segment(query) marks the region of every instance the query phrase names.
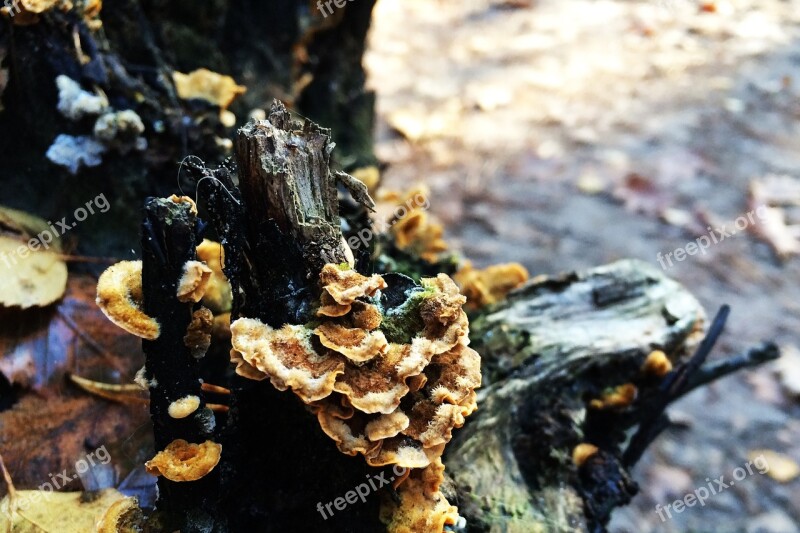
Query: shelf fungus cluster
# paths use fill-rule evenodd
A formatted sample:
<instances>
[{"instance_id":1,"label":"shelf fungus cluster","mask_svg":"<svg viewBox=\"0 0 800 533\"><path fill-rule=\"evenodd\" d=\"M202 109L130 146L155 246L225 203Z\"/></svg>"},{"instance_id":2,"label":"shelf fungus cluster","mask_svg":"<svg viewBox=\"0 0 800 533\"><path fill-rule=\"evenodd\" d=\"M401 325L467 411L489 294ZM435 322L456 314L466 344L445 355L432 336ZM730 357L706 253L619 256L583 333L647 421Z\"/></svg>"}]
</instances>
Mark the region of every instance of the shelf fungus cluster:
<instances>
[{"instance_id":1,"label":"shelf fungus cluster","mask_svg":"<svg viewBox=\"0 0 800 533\"><path fill-rule=\"evenodd\" d=\"M313 324L286 325L276 330L254 318L240 318L232 323L232 361L237 364L237 373L250 379L269 379L278 390L292 389L316 415L323 431L335 441L340 451L350 455L362 454L370 466L399 465L409 472L396 481L400 503L386 501L382 517L392 531L442 531L446 524L455 524L459 514L439 491L444 469L440 458L455 429L463 425L466 417L477 408L475 390L481 383L479 354L468 347L468 319L462 307L466 301L448 275L421 279L421 286L399 274L364 276L344 265L327 264L320 274L322 294Z\"/></svg>"},{"instance_id":2,"label":"shelf fungus cluster","mask_svg":"<svg viewBox=\"0 0 800 533\"><path fill-rule=\"evenodd\" d=\"M468 300L468 308L477 309L493 304L505 299L508 293L524 284L530 278L527 270L521 265L517 263L509 263L490 266L481 270L475 269L469 261L465 261L459 270L454 274L454 279Z\"/></svg>"}]
</instances>

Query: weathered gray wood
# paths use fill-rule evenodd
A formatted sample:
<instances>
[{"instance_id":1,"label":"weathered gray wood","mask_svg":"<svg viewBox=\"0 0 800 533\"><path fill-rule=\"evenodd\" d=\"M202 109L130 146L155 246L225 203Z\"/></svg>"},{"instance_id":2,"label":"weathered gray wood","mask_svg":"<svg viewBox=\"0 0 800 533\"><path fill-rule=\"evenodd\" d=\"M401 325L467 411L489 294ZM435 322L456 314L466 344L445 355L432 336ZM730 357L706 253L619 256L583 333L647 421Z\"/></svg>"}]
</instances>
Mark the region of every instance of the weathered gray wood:
<instances>
[{"instance_id":1,"label":"weathered gray wood","mask_svg":"<svg viewBox=\"0 0 800 533\"><path fill-rule=\"evenodd\" d=\"M582 427L586 415L584 394L595 395L605 388L633 381L647 353L658 347L683 359L698 339L706 316L701 306L687 290L647 264L628 260L559 278L534 280L509 296L508 300L474 318L471 324L473 345L483 357L486 386L479 392L479 409L449 445L445 460L448 474L454 479L460 511L474 530L520 532L589 530L576 466L571 461L571 449L584 439ZM608 427L609 434L626 428Z\"/></svg>"}]
</instances>

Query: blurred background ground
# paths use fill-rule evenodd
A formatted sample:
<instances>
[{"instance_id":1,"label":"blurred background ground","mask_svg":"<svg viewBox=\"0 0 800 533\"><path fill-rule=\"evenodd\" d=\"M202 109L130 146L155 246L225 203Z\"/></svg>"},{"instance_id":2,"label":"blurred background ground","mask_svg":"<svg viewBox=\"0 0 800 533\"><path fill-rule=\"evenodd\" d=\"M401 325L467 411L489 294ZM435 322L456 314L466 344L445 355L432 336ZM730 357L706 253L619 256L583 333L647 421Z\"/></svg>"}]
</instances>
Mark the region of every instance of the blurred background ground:
<instances>
[{"instance_id":1,"label":"blurred background ground","mask_svg":"<svg viewBox=\"0 0 800 533\"><path fill-rule=\"evenodd\" d=\"M378 154L389 166L383 177L389 186L400 188L422 180L432 188L433 212L445 222L450 242L478 265L518 260L536 275L590 267L630 256L658 266L657 253L666 254L727 223L749 212L748 192L753 183L780 176L781 215L792 221L798 217L800 179L800 0L757 0L698 2L691 0L378 0L367 64L379 106ZM784 361L725 379L686 398L670 411L677 424L656 442L633 473L643 490L630 507L615 512L612 532L680 531L792 533L800 530L800 479L791 475L800 457L800 383L800 259L790 251L799 247L797 227L781 228L772 237L772 245L782 240L788 257L781 260L757 223L666 270L696 294L711 315L725 302L734 308L727 330L713 357L735 354L763 339L774 339L784 349ZM785 454L771 460L769 474L753 474L706 501L662 522L654 510L723 475L730 482L733 470L747 462L748 454L763 449Z\"/></svg>"}]
</instances>

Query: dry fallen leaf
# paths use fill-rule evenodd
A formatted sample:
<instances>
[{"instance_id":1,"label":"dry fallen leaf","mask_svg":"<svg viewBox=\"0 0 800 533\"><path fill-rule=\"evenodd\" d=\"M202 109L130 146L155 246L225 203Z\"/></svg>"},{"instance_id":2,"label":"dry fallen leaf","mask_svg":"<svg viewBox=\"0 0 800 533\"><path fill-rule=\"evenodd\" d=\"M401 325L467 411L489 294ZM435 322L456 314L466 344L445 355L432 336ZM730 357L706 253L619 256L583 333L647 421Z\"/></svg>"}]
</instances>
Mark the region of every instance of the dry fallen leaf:
<instances>
[{"instance_id":1,"label":"dry fallen leaf","mask_svg":"<svg viewBox=\"0 0 800 533\"><path fill-rule=\"evenodd\" d=\"M768 469L765 473L773 479L781 483L787 483L800 476L800 465L789 456L770 450L763 449L759 450L753 450L748 453L748 459L754 463L762 458L767 462Z\"/></svg>"},{"instance_id":2,"label":"dry fallen leaf","mask_svg":"<svg viewBox=\"0 0 800 533\"><path fill-rule=\"evenodd\" d=\"M20 307L24 309L36 306L46 306L56 301L63 295L67 280L67 266L57 253L42 250L32 251L22 241L0 235L0 278L4 279L3 288L0 292L0 304L7 307Z\"/></svg>"},{"instance_id":3,"label":"dry fallen leaf","mask_svg":"<svg viewBox=\"0 0 800 533\"><path fill-rule=\"evenodd\" d=\"M0 503L0 530L4 531L9 530L15 533L71 533L95 531L96 523L114 503L126 497L115 489L107 489L96 493L31 491L17 491L13 507L7 495Z\"/></svg>"},{"instance_id":4,"label":"dry fallen leaf","mask_svg":"<svg viewBox=\"0 0 800 533\"><path fill-rule=\"evenodd\" d=\"M143 363L140 342L107 321L94 302L95 279L87 276L74 276L69 279L66 293L56 308L34 308L22 312L0 308L0 372L12 383L41 392L52 386L60 387L67 371L102 381L118 381L119 376L132 376Z\"/></svg>"},{"instance_id":5,"label":"dry fallen leaf","mask_svg":"<svg viewBox=\"0 0 800 533\"><path fill-rule=\"evenodd\" d=\"M140 441L153 436L147 431L148 409L142 405L121 405L91 396L65 380L68 372L95 380L116 383L130 381L143 363L140 341L118 329L104 317L94 302L95 279L87 276L73 276L69 281L67 293L56 309L32 309L22 313L11 310L0 310L0 370L18 384L35 390L36 394L20 391L21 396L12 407L0 413L0 446L9 469L20 487L33 488L49 480L48 475L74 468L75 462L93 447L104 445L108 447L115 466L147 448L148 443ZM114 450L115 445L129 451ZM80 488L75 480L72 489Z\"/></svg>"},{"instance_id":6,"label":"dry fallen leaf","mask_svg":"<svg viewBox=\"0 0 800 533\"><path fill-rule=\"evenodd\" d=\"M124 405L96 398L78 390L72 397L54 397L46 399L31 394L23 396L12 408L0 413L0 444L6 464L15 482L18 487L35 488L51 480L50 476L66 471L71 478L69 483L62 481L68 489L80 489L81 485L77 475L76 462L84 458L95 448L105 446L111 458L110 463L127 469L134 465L124 464L131 456L148 453L152 436L148 430L149 416L147 405Z\"/></svg>"},{"instance_id":7,"label":"dry fallen leaf","mask_svg":"<svg viewBox=\"0 0 800 533\"><path fill-rule=\"evenodd\" d=\"M57 237L44 220L24 212L0 206L0 279L4 280L3 287L0 291L0 305L25 309L36 306L46 306L59 299L64 294L67 278L67 266L60 256L61 248Z\"/></svg>"}]
</instances>

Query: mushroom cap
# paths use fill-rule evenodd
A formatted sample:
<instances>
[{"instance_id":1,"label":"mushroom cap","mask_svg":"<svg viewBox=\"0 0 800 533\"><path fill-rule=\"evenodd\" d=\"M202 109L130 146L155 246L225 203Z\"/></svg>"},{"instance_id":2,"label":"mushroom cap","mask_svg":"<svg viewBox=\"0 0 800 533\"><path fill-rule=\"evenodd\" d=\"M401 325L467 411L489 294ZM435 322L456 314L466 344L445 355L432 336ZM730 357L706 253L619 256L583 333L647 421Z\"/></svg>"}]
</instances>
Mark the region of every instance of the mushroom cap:
<instances>
[{"instance_id":1,"label":"mushroom cap","mask_svg":"<svg viewBox=\"0 0 800 533\"><path fill-rule=\"evenodd\" d=\"M520 263L508 263L490 266L485 269L479 270L474 269L469 261L465 262L454 276L454 279L467 299L470 307L474 309L493 304L505 298L508 293L525 283L529 278L529 273Z\"/></svg>"},{"instance_id":2,"label":"mushroom cap","mask_svg":"<svg viewBox=\"0 0 800 533\"><path fill-rule=\"evenodd\" d=\"M168 406L168 413L172 418L179 419L186 418L196 411L199 407L201 402L199 397L195 395L189 395L174 401Z\"/></svg>"},{"instance_id":3,"label":"mushroom cap","mask_svg":"<svg viewBox=\"0 0 800 533\"><path fill-rule=\"evenodd\" d=\"M322 345L346 357L353 363L363 363L372 359L378 355L385 353L388 349L388 343L382 331L373 332L359 328L348 328L340 324L332 323L324 323L314 330Z\"/></svg>"},{"instance_id":4,"label":"mushroom cap","mask_svg":"<svg viewBox=\"0 0 800 533\"><path fill-rule=\"evenodd\" d=\"M572 455L573 463L579 467L583 465L590 457L594 455L599 451L598 447L592 444L588 443L579 443L573 450Z\"/></svg>"},{"instance_id":5,"label":"mushroom cap","mask_svg":"<svg viewBox=\"0 0 800 533\"><path fill-rule=\"evenodd\" d=\"M605 393L598 399L591 399L590 406L595 409L605 409L614 408L618 409L627 407L634 401L638 393L637 387L631 383L626 383L616 387Z\"/></svg>"},{"instance_id":6,"label":"mushroom cap","mask_svg":"<svg viewBox=\"0 0 800 533\"><path fill-rule=\"evenodd\" d=\"M444 467L440 458L422 470L411 472L398 488L399 504L388 498L384 500L381 509L381 518L387 525L387 531L394 533L438 532L444 531L446 525L456 525L459 517L457 508L451 505L439 490L443 477Z\"/></svg>"},{"instance_id":7,"label":"mushroom cap","mask_svg":"<svg viewBox=\"0 0 800 533\"><path fill-rule=\"evenodd\" d=\"M644 374L658 377L662 377L672 371L673 367L672 363L665 353L661 350L653 350L647 357L641 369Z\"/></svg>"},{"instance_id":8,"label":"mushroom cap","mask_svg":"<svg viewBox=\"0 0 800 533\"><path fill-rule=\"evenodd\" d=\"M96 303L107 318L119 327L132 334L150 340L155 340L160 334L160 326L156 320L145 314L141 308L143 299L142 286L142 261L123 261L108 268L98 279Z\"/></svg>"},{"instance_id":9,"label":"mushroom cap","mask_svg":"<svg viewBox=\"0 0 800 533\"><path fill-rule=\"evenodd\" d=\"M232 292L230 284L223 271L225 258L224 249L220 243L206 239L197 247L197 255L198 259L204 262L213 272L202 301L204 305L210 309L216 314L222 314L230 311L232 307Z\"/></svg>"},{"instance_id":10,"label":"mushroom cap","mask_svg":"<svg viewBox=\"0 0 800 533\"><path fill-rule=\"evenodd\" d=\"M374 296L377 291L387 287L386 283L381 276L376 274L369 277L363 276L354 270L341 268L337 265L328 264L323 267L320 278L324 291L328 293L335 302L341 305L351 305L358 298L366 296Z\"/></svg>"},{"instance_id":11,"label":"mushroom cap","mask_svg":"<svg viewBox=\"0 0 800 533\"><path fill-rule=\"evenodd\" d=\"M20 2L23 8L28 12L33 13L40 14L56 6L60 3L60 0L21 0Z\"/></svg>"},{"instance_id":12,"label":"mushroom cap","mask_svg":"<svg viewBox=\"0 0 800 533\"><path fill-rule=\"evenodd\" d=\"M238 85L232 77L214 72L204 68L200 68L190 73L186 74L177 71L173 72L173 80L178 96L183 100L197 99L204 100L223 109L227 108L236 97L246 92L246 87Z\"/></svg>"},{"instance_id":13,"label":"mushroom cap","mask_svg":"<svg viewBox=\"0 0 800 533\"><path fill-rule=\"evenodd\" d=\"M189 303L197 303L203 298L210 281L213 273L211 269L203 263L199 261L192 260L185 263L183 269L183 273L178 283L177 293L177 297L180 302Z\"/></svg>"},{"instance_id":14,"label":"mushroom cap","mask_svg":"<svg viewBox=\"0 0 800 533\"><path fill-rule=\"evenodd\" d=\"M167 446L164 450L157 453L154 458L144 464L148 473L158 476L163 476L171 481L178 482L195 481L204 477L214 469L220 461L222 445L209 440L201 444L192 444L182 439L176 439Z\"/></svg>"},{"instance_id":15,"label":"mushroom cap","mask_svg":"<svg viewBox=\"0 0 800 533\"><path fill-rule=\"evenodd\" d=\"M106 511L97 523L95 533L122 533L138 531L142 531L145 521L143 513L139 506L137 497L125 497L112 504Z\"/></svg>"},{"instance_id":16,"label":"mushroom cap","mask_svg":"<svg viewBox=\"0 0 800 533\"><path fill-rule=\"evenodd\" d=\"M280 390L291 388L304 402L309 403L329 396L333 390L336 377L344 371L345 364L342 357L331 352L319 355L311 344L312 331L302 326L288 324L277 330L255 319L241 318L231 323L232 343L233 349L242 355L243 360L269 376L273 386Z\"/></svg>"}]
</instances>

